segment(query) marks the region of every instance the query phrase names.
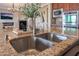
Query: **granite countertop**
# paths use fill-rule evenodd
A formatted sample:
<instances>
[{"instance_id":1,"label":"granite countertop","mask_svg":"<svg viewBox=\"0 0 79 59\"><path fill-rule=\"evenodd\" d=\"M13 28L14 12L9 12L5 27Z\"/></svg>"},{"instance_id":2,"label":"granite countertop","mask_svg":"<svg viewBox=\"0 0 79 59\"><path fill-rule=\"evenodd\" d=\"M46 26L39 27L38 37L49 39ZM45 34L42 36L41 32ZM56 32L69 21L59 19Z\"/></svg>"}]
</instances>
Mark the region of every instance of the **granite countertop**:
<instances>
[{"instance_id":1,"label":"granite countertop","mask_svg":"<svg viewBox=\"0 0 79 59\"><path fill-rule=\"evenodd\" d=\"M12 56L10 55L15 56L29 56L27 55L34 56L55 56L62 55L60 54L66 50L66 48L67 48L72 45L79 40L77 37L71 37L71 38L66 40L59 43L57 43L53 46L52 47L45 50L41 52L37 51L38 50L33 49L26 51L25 51L21 53L17 53L10 44L8 41L6 44L5 43L4 45L2 40L0 40L0 55L6 56L4 55L8 56Z\"/></svg>"},{"instance_id":2,"label":"granite countertop","mask_svg":"<svg viewBox=\"0 0 79 59\"><path fill-rule=\"evenodd\" d=\"M65 50L66 49L68 48L76 42L78 41L78 38L77 37L73 37L70 39L66 40L59 43L55 44L56 45L52 47L43 51L38 54L38 56L54 56L61 55L61 52L62 54Z\"/></svg>"},{"instance_id":3,"label":"granite countertop","mask_svg":"<svg viewBox=\"0 0 79 59\"><path fill-rule=\"evenodd\" d=\"M26 51L25 51L21 53L17 53L9 44L11 52L7 52L8 54L6 55L18 55L31 56L58 56L62 54L62 52L63 52L68 48L74 44L74 43L78 41L78 38L76 37L72 37L68 39L59 43L57 43L53 46L52 47L45 50L41 52L37 51L38 50L33 49Z\"/></svg>"},{"instance_id":4,"label":"granite countertop","mask_svg":"<svg viewBox=\"0 0 79 59\"><path fill-rule=\"evenodd\" d=\"M18 35L14 33L10 33L10 35L8 35L8 39L10 40L19 38L26 37L30 37L34 34L31 32L25 32L24 34L20 35ZM41 35L42 34L49 33L47 31L45 32L42 33L42 32L35 34L37 35Z\"/></svg>"}]
</instances>

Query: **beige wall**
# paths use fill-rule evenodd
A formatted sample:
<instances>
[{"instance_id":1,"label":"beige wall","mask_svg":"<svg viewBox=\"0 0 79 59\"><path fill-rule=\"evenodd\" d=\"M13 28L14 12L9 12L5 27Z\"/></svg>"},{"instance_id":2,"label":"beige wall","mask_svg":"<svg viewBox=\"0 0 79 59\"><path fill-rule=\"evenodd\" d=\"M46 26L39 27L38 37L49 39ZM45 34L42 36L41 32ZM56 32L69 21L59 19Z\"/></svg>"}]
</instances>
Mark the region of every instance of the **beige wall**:
<instances>
[{"instance_id":1,"label":"beige wall","mask_svg":"<svg viewBox=\"0 0 79 59\"><path fill-rule=\"evenodd\" d=\"M18 17L17 13L13 13L7 10L1 10L0 8L0 14L1 12L6 13L12 13L13 15L13 20L1 20L0 18L0 25L1 23L0 27L2 28L2 26L1 26L3 22L14 22L14 24L13 28L18 28L19 25L18 24L19 17Z\"/></svg>"},{"instance_id":2,"label":"beige wall","mask_svg":"<svg viewBox=\"0 0 79 59\"><path fill-rule=\"evenodd\" d=\"M41 30L45 30L43 31L48 30L50 24L48 23L50 19L51 21L50 16L51 15L49 15L51 10L49 8L49 4L44 4L40 9L41 13L42 12L44 19L44 23L42 17L42 16L36 18L36 28L40 29ZM30 21L29 22L30 24Z\"/></svg>"},{"instance_id":3,"label":"beige wall","mask_svg":"<svg viewBox=\"0 0 79 59\"><path fill-rule=\"evenodd\" d=\"M52 14L51 16L51 10L52 10L50 6L52 4L45 4L40 8L42 9L40 9L43 14L44 18L44 24L45 22L44 29L44 30L48 30L46 29L50 28L50 22ZM25 17L23 16L19 13L14 12L13 15L14 15L13 18L12 22L14 22L14 26L13 27L14 29L18 28L19 30L19 20L24 20ZM0 12L9 12L11 11L4 10L0 10ZM1 21L0 19L0 24L3 22L5 21ZM40 20L41 22L42 20L39 19L41 19L43 18L38 19ZM28 22L29 24L29 21ZM29 28L29 27L28 26L28 28Z\"/></svg>"},{"instance_id":4,"label":"beige wall","mask_svg":"<svg viewBox=\"0 0 79 59\"><path fill-rule=\"evenodd\" d=\"M48 5L46 5L41 8L42 15L43 14L45 26L44 24L44 30L47 30L48 28Z\"/></svg>"}]
</instances>

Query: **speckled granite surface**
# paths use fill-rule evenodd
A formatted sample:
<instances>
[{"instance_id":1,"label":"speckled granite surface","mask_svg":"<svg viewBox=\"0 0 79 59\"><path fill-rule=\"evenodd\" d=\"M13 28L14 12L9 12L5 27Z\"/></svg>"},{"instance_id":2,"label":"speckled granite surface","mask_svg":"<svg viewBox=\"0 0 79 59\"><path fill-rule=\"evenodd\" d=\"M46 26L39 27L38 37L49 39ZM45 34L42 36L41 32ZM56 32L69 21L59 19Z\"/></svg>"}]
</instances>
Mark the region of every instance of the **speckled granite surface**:
<instances>
[{"instance_id":1,"label":"speckled granite surface","mask_svg":"<svg viewBox=\"0 0 79 59\"><path fill-rule=\"evenodd\" d=\"M6 33L0 32L0 56L22 56L33 55L37 53L40 53L34 49L26 51L21 53L17 53L11 45L9 41L4 40L5 38L5 34ZM11 35L11 34L12 33L8 34Z\"/></svg>"},{"instance_id":2,"label":"speckled granite surface","mask_svg":"<svg viewBox=\"0 0 79 59\"><path fill-rule=\"evenodd\" d=\"M52 47L41 52L39 52L34 49L26 51L21 53L17 53L13 48L8 41L5 43L4 44L3 39L0 39L0 56L25 56L29 55L34 56L53 56L60 55L61 52L64 52L65 49L69 47L67 46L70 46L76 42L77 41L79 40L75 37L73 37L65 41L63 41L59 43L55 44L56 45Z\"/></svg>"},{"instance_id":3,"label":"speckled granite surface","mask_svg":"<svg viewBox=\"0 0 79 59\"><path fill-rule=\"evenodd\" d=\"M72 45L73 44L77 41L79 40L75 37L72 38L65 41L63 41L48 49L47 49L44 51L38 54L40 56L44 56L42 55L47 56L54 56L61 55L61 53L65 51L65 49Z\"/></svg>"},{"instance_id":4,"label":"speckled granite surface","mask_svg":"<svg viewBox=\"0 0 79 59\"><path fill-rule=\"evenodd\" d=\"M17 53L9 43L9 42L6 43L0 42L0 56L23 56L32 55L40 53L34 49L28 50L21 53Z\"/></svg>"}]
</instances>

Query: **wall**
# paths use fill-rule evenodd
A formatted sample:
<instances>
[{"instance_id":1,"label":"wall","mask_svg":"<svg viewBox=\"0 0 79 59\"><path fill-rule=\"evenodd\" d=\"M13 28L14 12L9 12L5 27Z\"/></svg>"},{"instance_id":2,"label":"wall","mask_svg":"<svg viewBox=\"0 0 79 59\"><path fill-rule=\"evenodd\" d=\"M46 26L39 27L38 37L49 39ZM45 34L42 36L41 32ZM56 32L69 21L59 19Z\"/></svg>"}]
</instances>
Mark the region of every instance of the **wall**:
<instances>
[{"instance_id":1,"label":"wall","mask_svg":"<svg viewBox=\"0 0 79 59\"><path fill-rule=\"evenodd\" d=\"M42 4L41 10L43 14L44 18L44 22L45 24L43 28L45 29L43 30L47 30L49 26L48 25L48 20L50 20L50 16L47 14L51 14L48 12L50 12L48 4L44 4L43 6ZM24 20L25 17L18 13L14 12L13 15L14 13L13 20L11 20L11 22L14 22L14 24L13 28L16 29L16 28L19 29L19 20ZM0 12L11 12L6 10L1 10L0 8ZM8 22L4 20L2 20L4 21L0 20L0 24L3 22ZM39 22L42 22L42 18L38 19L41 21ZM29 20L28 23L30 23ZM10 22L10 20L8 21ZM29 26L27 27L29 28ZM37 19L37 21L38 21L38 20ZM30 29L28 29L28 30L29 30Z\"/></svg>"},{"instance_id":2,"label":"wall","mask_svg":"<svg viewBox=\"0 0 79 59\"><path fill-rule=\"evenodd\" d=\"M4 9L0 9L0 14L1 12L6 13L12 13L13 15L13 20L1 20L0 18L0 25L1 23L0 29L2 29L3 25L2 26L2 22L14 22L13 31L15 29L19 29L19 22L20 20L24 20L25 17L19 13L17 12L12 12L5 9L4 11Z\"/></svg>"},{"instance_id":3,"label":"wall","mask_svg":"<svg viewBox=\"0 0 79 59\"><path fill-rule=\"evenodd\" d=\"M51 30L51 26L49 25L51 25L52 13L52 4L50 3L49 5L49 3L45 5L41 8L42 15L43 14L45 26L44 24L44 30L47 30L49 33Z\"/></svg>"},{"instance_id":4,"label":"wall","mask_svg":"<svg viewBox=\"0 0 79 59\"><path fill-rule=\"evenodd\" d=\"M15 22L14 17L14 13L13 16L13 20L1 20L0 18L0 22L1 26L0 24L0 29L2 29L3 25L2 23L5 22ZM0 9L0 14L1 12L6 13L13 13L7 10L1 9ZM16 18L15 17L15 19L16 19Z\"/></svg>"},{"instance_id":5,"label":"wall","mask_svg":"<svg viewBox=\"0 0 79 59\"><path fill-rule=\"evenodd\" d=\"M42 15L43 13L44 20L42 19L43 20L45 25L44 26L44 30L47 30L48 26L48 5L46 5L41 8Z\"/></svg>"}]
</instances>

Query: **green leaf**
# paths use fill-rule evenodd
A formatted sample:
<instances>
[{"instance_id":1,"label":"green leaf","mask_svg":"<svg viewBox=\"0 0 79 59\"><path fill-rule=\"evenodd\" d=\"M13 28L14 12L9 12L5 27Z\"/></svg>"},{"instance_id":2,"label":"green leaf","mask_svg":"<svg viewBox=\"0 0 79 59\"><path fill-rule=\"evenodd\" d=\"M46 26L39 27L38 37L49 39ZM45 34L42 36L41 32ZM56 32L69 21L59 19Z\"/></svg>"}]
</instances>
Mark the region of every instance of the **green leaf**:
<instances>
[{"instance_id":1,"label":"green leaf","mask_svg":"<svg viewBox=\"0 0 79 59\"><path fill-rule=\"evenodd\" d=\"M26 16L30 18L32 18L36 17L40 15L40 12L38 11L40 7L38 3L34 4L36 3L31 3L33 4L28 4L28 6L27 7L23 7L22 9L22 13Z\"/></svg>"}]
</instances>

